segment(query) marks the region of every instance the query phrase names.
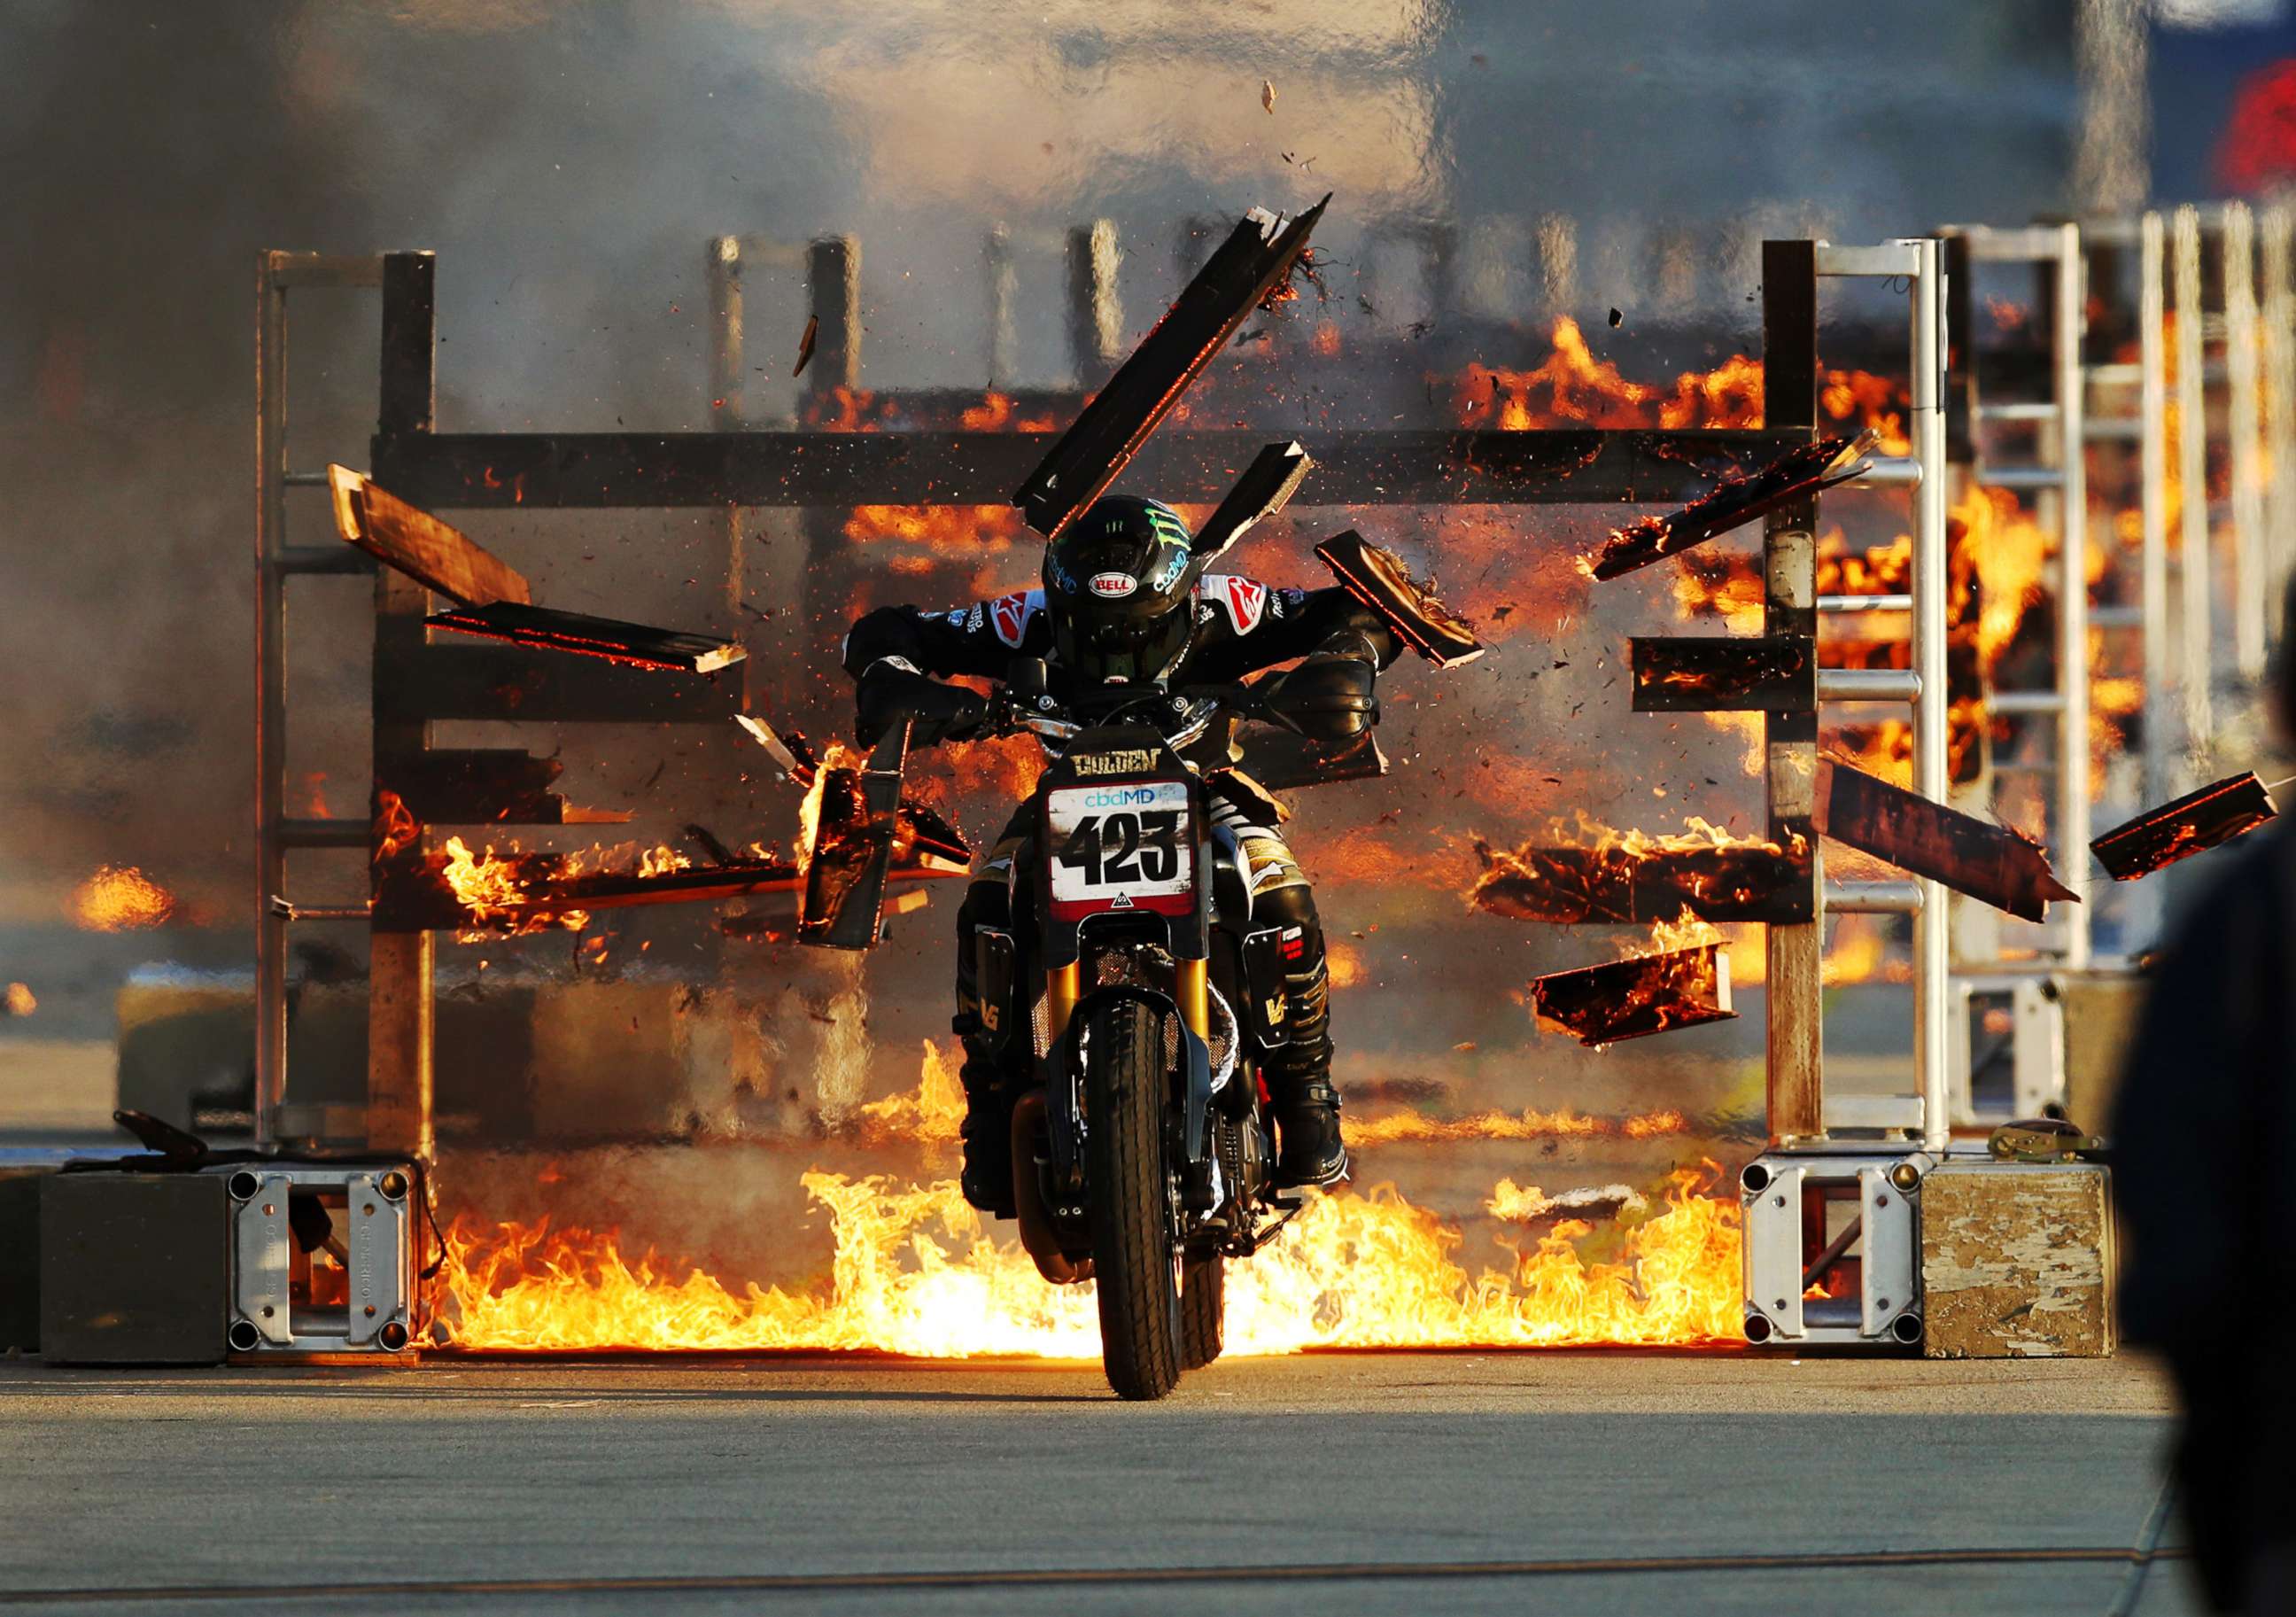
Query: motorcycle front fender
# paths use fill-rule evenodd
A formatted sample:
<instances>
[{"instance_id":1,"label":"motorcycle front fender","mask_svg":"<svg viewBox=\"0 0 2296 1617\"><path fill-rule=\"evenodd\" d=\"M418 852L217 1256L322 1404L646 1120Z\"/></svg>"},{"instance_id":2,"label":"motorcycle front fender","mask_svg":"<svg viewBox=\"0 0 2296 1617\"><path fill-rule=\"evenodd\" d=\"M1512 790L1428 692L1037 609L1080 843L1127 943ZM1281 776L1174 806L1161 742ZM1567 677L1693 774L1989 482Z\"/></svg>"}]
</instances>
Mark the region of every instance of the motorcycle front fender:
<instances>
[{"instance_id":1,"label":"motorcycle front fender","mask_svg":"<svg viewBox=\"0 0 2296 1617\"><path fill-rule=\"evenodd\" d=\"M1083 1027L1095 1008L1119 1001L1135 1001L1177 1023L1180 1040L1184 1154L1190 1164L1203 1161L1209 1148L1208 1114L1212 1093L1210 1052L1205 1041L1185 1024L1175 998L1156 989L1120 983L1101 988L1083 997L1070 1014L1066 1030L1049 1053L1047 1082L1048 1127L1054 1165L1065 1175L1079 1162L1081 1137L1077 1124L1081 1076L1078 1050Z\"/></svg>"}]
</instances>

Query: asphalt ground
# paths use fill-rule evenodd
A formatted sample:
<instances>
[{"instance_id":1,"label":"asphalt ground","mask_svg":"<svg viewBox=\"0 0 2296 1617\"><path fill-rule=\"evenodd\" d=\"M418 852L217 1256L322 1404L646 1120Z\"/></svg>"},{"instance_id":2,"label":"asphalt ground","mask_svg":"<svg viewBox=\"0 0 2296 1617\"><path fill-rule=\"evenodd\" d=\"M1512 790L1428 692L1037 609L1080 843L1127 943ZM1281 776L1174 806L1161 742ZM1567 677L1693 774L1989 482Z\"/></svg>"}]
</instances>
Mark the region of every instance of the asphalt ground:
<instances>
[{"instance_id":1,"label":"asphalt ground","mask_svg":"<svg viewBox=\"0 0 2296 1617\"><path fill-rule=\"evenodd\" d=\"M1160 1405L1120 1405L1092 1367L817 1359L555 1361L433 1358L414 1367L97 1371L0 1364L0 1608L148 1613L307 1609L1056 1613L1191 1611L1642 1613L1840 1612L1874 1604L1957 1613L2169 1614L2199 1610L2159 1475L2172 1403L2144 1360L1969 1362L1714 1354L1317 1354L1226 1363L1192 1375Z\"/></svg>"}]
</instances>

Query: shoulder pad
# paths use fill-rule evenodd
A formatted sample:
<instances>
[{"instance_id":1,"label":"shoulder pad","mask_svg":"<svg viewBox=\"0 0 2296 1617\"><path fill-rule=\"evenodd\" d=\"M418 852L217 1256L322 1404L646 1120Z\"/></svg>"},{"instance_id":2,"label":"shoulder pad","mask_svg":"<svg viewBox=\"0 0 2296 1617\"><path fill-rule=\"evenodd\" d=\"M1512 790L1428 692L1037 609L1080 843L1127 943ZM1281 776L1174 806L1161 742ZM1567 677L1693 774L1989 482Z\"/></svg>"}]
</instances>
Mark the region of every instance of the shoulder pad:
<instances>
[{"instance_id":1,"label":"shoulder pad","mask_svg":"<svg viewBox=\"0 0 2296 1617\"><path fill-rule=\"evenodd\" d=\"M1239 636L1247 635L1259 626L1267 609L1269 593L1267 586L1250 579L1237 575L1208 574L1201 578L1194 587L1199 599L1214 603L1223 609L1233 631Z\"/></svg>"},{"instance_id":2,"label":"shoulder pad","mask_svg":"<svg viewBox=\"0 0 2296 1617\"><path fill-rule=\"evenodd\" d=\"M988 616L1000 641L1008 648L1016 650L1020 648L1030 625L1044 607L1044 592L1039 588L1009 594L987 603Z\"/></svg>"}]
</instances>

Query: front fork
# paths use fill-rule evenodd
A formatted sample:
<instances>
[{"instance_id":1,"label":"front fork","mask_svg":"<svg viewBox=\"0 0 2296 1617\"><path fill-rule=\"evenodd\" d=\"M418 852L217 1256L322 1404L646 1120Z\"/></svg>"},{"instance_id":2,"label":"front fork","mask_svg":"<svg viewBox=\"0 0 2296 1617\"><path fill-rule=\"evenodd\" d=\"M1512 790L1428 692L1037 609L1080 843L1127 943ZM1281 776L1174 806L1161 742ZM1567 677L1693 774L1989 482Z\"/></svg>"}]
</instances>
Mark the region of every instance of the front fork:
<instances>
[{"instance_id":1,"label":"front fork","mask_svg":"<svg viewBox=\"0 0 2296 1617\"><path fill-rule=\"evenodd\" d=\"M1176 962L1175 997L1184 1023L1201 1041L1210 1039L1209 1003L1209 961L1204 959L1182 959ZM1080 963L1073 963L1051 968L1047 974L1046 1005L1049 1038L1056 1043L1063 1035L1080 996Z\"/></svg>"}]
</instances>

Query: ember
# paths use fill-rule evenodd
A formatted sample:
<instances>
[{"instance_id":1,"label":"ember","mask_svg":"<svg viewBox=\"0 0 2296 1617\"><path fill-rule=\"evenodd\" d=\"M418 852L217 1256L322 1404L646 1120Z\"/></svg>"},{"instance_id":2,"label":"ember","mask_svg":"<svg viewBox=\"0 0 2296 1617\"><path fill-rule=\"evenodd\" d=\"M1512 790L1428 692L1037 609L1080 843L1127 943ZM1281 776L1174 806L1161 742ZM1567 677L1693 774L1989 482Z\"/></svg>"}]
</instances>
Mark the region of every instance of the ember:
<instances>
[{"instance_id":1,"label":"ember","mask_svg":"<svg viewBox=\"0 0 2296 1617\"><path fill-rule=\"evenodd\" d=\"M70 900L70 910L77 924L88 931L119 932L155 928L168 921L177 909L175 897L135 866L119 866L104 864L76 887Z\"/></svg>"}]
</instances>

